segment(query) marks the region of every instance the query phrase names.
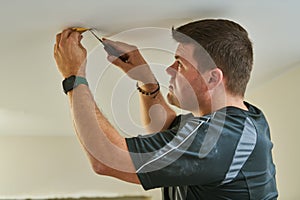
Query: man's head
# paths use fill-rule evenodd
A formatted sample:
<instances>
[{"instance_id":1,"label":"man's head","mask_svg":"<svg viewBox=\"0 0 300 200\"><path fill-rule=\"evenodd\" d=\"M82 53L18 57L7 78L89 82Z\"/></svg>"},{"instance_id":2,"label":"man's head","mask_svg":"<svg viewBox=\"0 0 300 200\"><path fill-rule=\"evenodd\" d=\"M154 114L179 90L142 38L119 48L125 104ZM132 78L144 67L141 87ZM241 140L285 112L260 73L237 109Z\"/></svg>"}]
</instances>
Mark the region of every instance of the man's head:
<instances>
[{"instance_id":1,"label":"man's head","mask_svg":"<svg viewBox=\"0 0 300 200\"><path fill-rule=\"evenodd\" d=\"M198 64L198 68L201 72L218 67L223 73L226 91L230 93L231 95L243 97L249 80L253 62L253 53L251 41L249 40L247 31L236 23L228 20L219 20L210 19L206 20L195 21L172 30L173 38L181 44L195 44L194 57Z\"/></svg>"}]
</instances>

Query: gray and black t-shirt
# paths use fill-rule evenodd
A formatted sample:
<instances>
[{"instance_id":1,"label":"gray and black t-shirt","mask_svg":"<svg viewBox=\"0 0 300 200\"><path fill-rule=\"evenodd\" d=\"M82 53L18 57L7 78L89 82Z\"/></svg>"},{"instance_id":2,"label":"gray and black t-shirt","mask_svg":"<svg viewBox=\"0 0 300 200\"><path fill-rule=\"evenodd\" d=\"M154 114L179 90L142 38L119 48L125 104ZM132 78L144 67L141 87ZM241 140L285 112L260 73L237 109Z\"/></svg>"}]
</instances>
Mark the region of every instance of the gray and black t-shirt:
<instances>
[{"instance_id":1,"label":"gray and black t-shirt","mask_svg":"<svg viewBox=\"0 0 300 200\"><path fill-rule=\"evenodd\" d=\"M161 187L163 188L163 196L165 200L176 200L183 199L194 200L237 199L241 200L248 199L276 199L278 195L276 186L275 173L275 167L273 163L271 150L273 145L270 139L269 126L262 112L252 105L245 103L250 111L245 111L235 107L227 107L219 110L209 115L201 117L195 117L191 114L178 116L173 122L170 129L158 133L126 139L128 147L140 181L145 190Z\"/></svg>"}]
</instances>

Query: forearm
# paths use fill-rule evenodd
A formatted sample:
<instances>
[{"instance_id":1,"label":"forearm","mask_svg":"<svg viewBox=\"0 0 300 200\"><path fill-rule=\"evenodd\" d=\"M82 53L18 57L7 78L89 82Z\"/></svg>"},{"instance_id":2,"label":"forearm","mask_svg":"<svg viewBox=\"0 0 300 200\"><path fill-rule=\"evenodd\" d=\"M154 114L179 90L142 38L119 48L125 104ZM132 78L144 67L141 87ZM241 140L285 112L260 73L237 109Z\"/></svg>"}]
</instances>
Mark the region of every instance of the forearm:
<instances>
[{"instance_id":1,"label":"forearm","mask_svg":"<svg viewBox=\"0 0 300 200\"><path fill-rule=\"evenodd\" d=\"M111 45L123 52L128 56L128 62L124 62L121 60L113 56L108 56L108 60L114 64L119 67L132 79L138 81L141 88L145 91L149 92L154 91L157 87L156 80L149 66L146 61L135 46L134 46L119 42L115 42L107 40L106 42ZM176 115L174 111L168 105L161 94L154 93L156 94L150 96L146 95L140 94L141 117L143 125L146 127L147 131L151 133L160 131L168 128L174 119ZM156 98L151 98L156 95Z\"/></svg>"},{"instance_id":2,"label":"forearm","mask_svg":"<svg viewBox=\"0 0 300 200\"><path fill-rule=\"evenodd\" d=\"M174 110L172 110L165 100L161 92L160 91L157 93L149 96L141 93L139 94L140 102L141 117L143 125L144 125L149 133L152 133L164 130L168 128L176 117L176 114ZM144 91L153 91L158 87L157 84L147 84L140 86Z\"/></svg>"},{"instance_id":3,"label":"forearm","mask_svg":"<svg viewBox=\"0 0 300 200\"><path fill-rule=\"evenodd\" d=\"M119 171L134 173L135 169L132 163L126 144L125 139L119 135L117 131L110 124L100 111L96 105L91 93L86 85L80 85L68 94L69 96L72 114L78 137L88 154L92 160L96 161Z\"/></svg>"},{"instance_id":4,"label":"forearm","mask_svg":"<svg viewBox=\"0 0 300 200\"><path fill-rule=\"evenodd\" d=\"M67 29L56 35L56 43L54 47L54 55L58 69L64 78L68 78L66 82L64 82L64 88L69 97L72 115L76 132L79 139L90 160L95 171L99 174L112 176L130 182L139 183L125 140L118 133L110 124L99 110L87 85L84 83L70 90L70 86L67 84L74 79L69 79L70 77L77 76L85 77L87 52L80 42L82 38L80 33L71 29Z\"/></svg>"}]
</instances>

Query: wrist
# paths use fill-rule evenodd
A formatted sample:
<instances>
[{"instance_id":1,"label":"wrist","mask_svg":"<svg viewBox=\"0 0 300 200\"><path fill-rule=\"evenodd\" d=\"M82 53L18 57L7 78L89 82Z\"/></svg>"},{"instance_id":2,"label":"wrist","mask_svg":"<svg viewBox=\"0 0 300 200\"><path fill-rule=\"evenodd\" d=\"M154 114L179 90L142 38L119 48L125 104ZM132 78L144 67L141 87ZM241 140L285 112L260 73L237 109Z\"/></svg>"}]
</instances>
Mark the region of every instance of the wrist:
<instances>
[{"instance_id":1,"label":"wrist","mask_svg":"<svg viewBox=\"0 0 300 200\"><path fill-rule=\"evenodd\" d=\"M156 89L157 89L158 82L156 80L154 81L150 81L152 82L145 83L141 81L137 81L137 87L142 89L143 90L148 91L152 91Z\"/></svg>"},{"instance_id":2,"label":"wrist","mask_svg":"<svg viewBox=\"0 0 300 200\"><path fill-rule=\"evenodd\" d=\"M152 96L154 98L157 96L160 90L160 86L158 82L156 80L156 83L151 83L145 84L140 86L138 81L136 85L138 91L143 95L150 96Z\"/></svg>"},{"instance_id":3,"label":"wrist","mask_svg":"<svg viewBox=\"0 0 300 200\"><path fill-rule=\"evenodd\" d=\"M62 74L63 78L66 79L72 76L81 77L86 78L86 73L84 72L73 72L75 73L69 72L71 73L66 73Z\"/></svg>"},{"instance_id":4,"label":"wrist","mask_svg":"<svg viewBox=\"0 0 300 200\"><path fill-rule=\"evenodd\" d=\"M63 77L66 78L67 78L74 75L80 77L86 77L86 63L82 63L84 64L77 66L79 65L74 64L74 65L67 64L63 66L65 67L60 67L61 70L60 71Z\"/></svg>"},{"instance_id":5,"label":"wrist","mask_svg":"<svg viewBox=\"0 0 300 200\"><path fill-rule=\"evenodd\" d=\"M62 83L63 89L65 94L67 94L75 88L80 85L83 84L87 86L88 86L88 83L85 77L72 75L64 79Z\"/></svg>"}]
</instances>

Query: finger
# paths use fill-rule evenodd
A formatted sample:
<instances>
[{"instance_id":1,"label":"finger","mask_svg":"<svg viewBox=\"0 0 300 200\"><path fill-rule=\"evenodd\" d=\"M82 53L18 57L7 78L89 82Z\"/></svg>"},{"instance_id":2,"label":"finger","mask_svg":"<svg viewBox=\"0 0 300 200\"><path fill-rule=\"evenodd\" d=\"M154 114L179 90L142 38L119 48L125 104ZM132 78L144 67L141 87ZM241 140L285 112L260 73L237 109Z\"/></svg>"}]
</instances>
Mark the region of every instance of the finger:
<instances>
[{"instance_id":1,"label":"finger","mask_svg":"<svg viewBox=\"0 0 300 200\"><path fill-rule=\"evenodd\" d=\"M103 39L103 43L111 46L119 50L122 50L121 43L121 42L114 41L107 39Z\"/></svg>"},{"instance_id":2,"label":"finger","mask_svg":"<svg viewBox=\"0 0 300 200\"><path fill-rule=\"evenodd\" d=\"M61 41L65 41L67 38L68 40L68 38L72 32L75 32L71 29L70 28L63 30L63 32L61 34Z\"/></svg>"},{"instance_id":3,"label":"finger","mask_svg":"<svg viewBox=\"0 0 300 200\"><path fill-rule=\"evenodd\" d=\"M72 32L76 32L73 30L71 29L73 28L66 28L68 29L64 29L62 32L62 35L65 37L69 37L69 36Z\"/></svg>"},{"instance_id":4,"label":"finger","mask_svg":"<svg viewBox=\"0 0 300 200\"><path fill-rule=\"evenodd\" d=\"M56 43L54 46L54 55L57 54L58 48L57 49L58 45Z\"/></svg>"},{"instance_id":5,"label":"finger","mask_svg":"<svg viewBox=\"0 0 300 200\"><path fill-rule=\"evenodd\" d=\"M114 48L122 52L126 52L133 51L135 48L136 50L136 47L132 45L127 44L123 42L118 41L114 41L104 38L103 39L103 43L113 46Z\"/></svg>"},{"instance_id":6,"label":"finger","mask_svg":"<svg viewBox=\"0 0 300 200\"><path fill-rule=\"evenodd\" d=\"M59 57L58 45L56 43L54 46L54 53L53 54L56 61L57 61L57 60Z\"/></svg>"},{"instance_id":7,"label":"finger","mask_svg":"<svg viewBox=\"0 0 300 200\"><path fill-rule=\"evenodd\" d=\"M60 43L61 37L61 33L60 33L56 35L56 44L58 45Z\"/></svg>"},{"instance_id":8,"label":"finger","mask_svg":"<svg viewBox=\"0 0 300 200\"><path fill-rule=\"evenodd\" d=\"M122 66L122 68L127 67L129 67L129 62L125 62L123 61L118 57L112 55L108 55L107 58L108 61L117 66L121 66L120 67Z\"/></svg>"},{"instance_id":9,"label":"finger","mask_svg":"<svg viewBox=\"0 0 300 200\"><path fill-rule=\"evenodd\" d=\"M56 42L54 46L54 52L57 52L60 41L61 35L61 33L60 33L56 35Z\"/></svg>"},{"instance_id":10,"label":"finger","mask_svg":"<svg viewBox=\"0 0 300 200\"><path fill-rule=\"evenodd\" d=\"M77 44L79 44L81 40L83 37L80 32L76 31L74 31L70 33L69 38L70 39Z\"/></svg>"}]
</instances>

